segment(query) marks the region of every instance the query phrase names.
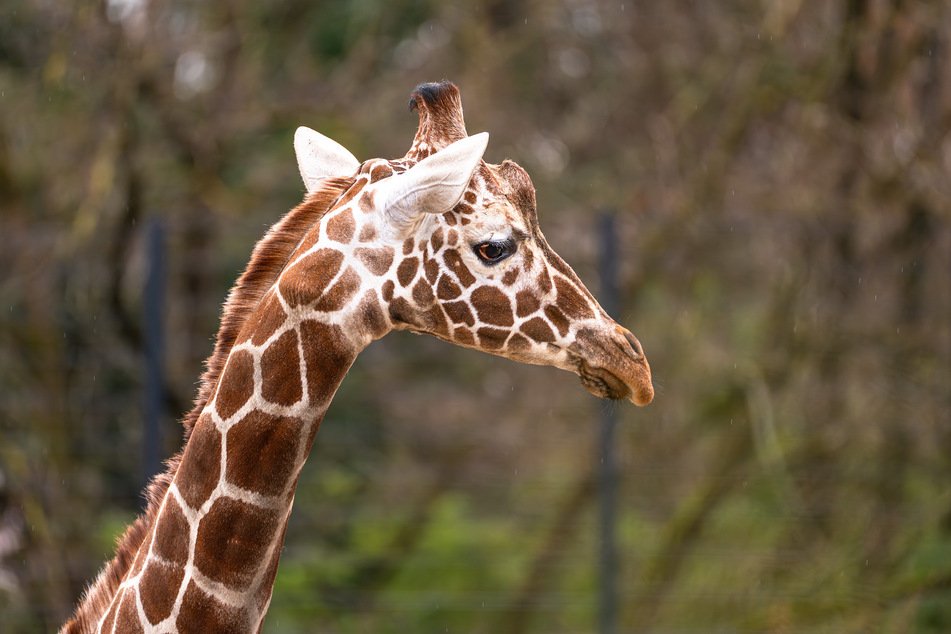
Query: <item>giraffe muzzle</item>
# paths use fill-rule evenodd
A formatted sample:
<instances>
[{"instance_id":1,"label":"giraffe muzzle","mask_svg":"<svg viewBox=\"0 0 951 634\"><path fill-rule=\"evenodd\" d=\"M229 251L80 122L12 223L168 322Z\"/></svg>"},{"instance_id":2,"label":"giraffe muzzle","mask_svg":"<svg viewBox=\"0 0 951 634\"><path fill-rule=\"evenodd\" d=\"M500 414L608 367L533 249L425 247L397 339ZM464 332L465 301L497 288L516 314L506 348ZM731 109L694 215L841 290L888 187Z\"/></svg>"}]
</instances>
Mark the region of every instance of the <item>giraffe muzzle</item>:
<instances>
[{"instance_id":1,"label":"giraffe muzzle","mask_svg":"<svg viewBox=\"0 0 951 634\"><path fill-rule=\"evenodd\" d=\"M569 355L575 365L575 371L579 376L583 385L593 394L602 398L617 400L629 400L640 407L652 401L654 393L649 365L638 341L631 332L616 324L613 332L605 333L602 329L587 328L579 331L574 342L569 348Z\"/></svg>"}]
</instances>

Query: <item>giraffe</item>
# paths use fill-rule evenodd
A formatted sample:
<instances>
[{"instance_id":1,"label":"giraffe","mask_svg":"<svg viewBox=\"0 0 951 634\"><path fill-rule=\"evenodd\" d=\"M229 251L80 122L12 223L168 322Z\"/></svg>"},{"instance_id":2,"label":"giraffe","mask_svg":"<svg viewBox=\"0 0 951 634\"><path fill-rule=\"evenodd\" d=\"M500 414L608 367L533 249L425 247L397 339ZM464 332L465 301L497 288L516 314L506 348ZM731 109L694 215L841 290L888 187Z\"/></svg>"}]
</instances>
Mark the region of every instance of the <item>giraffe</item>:
<instances>
[{"instance_id":1,"label":"giraffe","mask_svg":"<svg viewBox=\"0 0 951 634\"><path fill-rule=\"evenodd\" d=\"M293 143L307 193L303 202L275 224L255 247L250 262L226 300L214 352L208 360L193 410L185 417L185 447L150 485L148 509L120 537L116 555L93 583L62 632L260 632L270 599L299 475L334 393L361 349L392 330L408 330L527 363L550 365L576 372L587 389L598 396L646 405L653 397L650 369L637 338L610 318L570 268L547 244L537 224L534 189L526 172L509 159L497 166L482 161L489 134L467 135L458 88L447 82L420 85L411 95L410 109L419 111L419 127L409 152L399 160L372 159L361 163L344 147L312 130L299 127Z\"/></svg>"}]
</instances>

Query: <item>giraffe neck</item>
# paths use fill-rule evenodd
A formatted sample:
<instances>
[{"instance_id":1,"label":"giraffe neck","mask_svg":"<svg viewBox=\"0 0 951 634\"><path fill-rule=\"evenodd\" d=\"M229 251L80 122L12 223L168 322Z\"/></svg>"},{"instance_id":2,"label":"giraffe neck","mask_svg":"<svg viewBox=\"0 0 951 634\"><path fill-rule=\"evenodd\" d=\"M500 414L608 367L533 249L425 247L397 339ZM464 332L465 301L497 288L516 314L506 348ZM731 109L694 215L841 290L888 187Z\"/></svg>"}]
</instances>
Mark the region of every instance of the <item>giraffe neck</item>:
<instances>
[{"instance_id":1,"label":"giraffe neck","mask_svg":"<svg viewBox=\"0 0 951 634\"><path fill-rule=\"evenodd\" d=\"M133 631L141 626L145 631L258 631L270 599L298 477L330 400L359 351L345 336L340 327L285 311L276 292L269 293L248 321L230 355L217 388L191 434L179 468L149 532L100 627L100 632Z\"/></svg>"}]
</instances>

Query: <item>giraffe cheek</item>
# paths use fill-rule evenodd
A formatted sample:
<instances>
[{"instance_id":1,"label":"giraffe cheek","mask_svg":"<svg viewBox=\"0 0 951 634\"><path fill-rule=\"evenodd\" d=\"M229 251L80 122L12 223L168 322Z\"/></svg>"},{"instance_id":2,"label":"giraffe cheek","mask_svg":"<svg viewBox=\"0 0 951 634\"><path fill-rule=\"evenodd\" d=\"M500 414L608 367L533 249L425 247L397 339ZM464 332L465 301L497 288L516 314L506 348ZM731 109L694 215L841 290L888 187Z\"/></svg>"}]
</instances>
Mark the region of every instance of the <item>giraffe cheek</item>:
<instances>
[{"instance_id":1,"label":"giraffe cheek","mask_svg":"<svg viewBox=\"0 0 951 634\"><path fill-rule=\"evenodd\" d=\"M519 318L526 317L537 311L540 307L540 302L535 293L524 289L516 294L516 313Z\"/></svg>"},{"instance_id":2,"label":"giraffe cheek","mask_svg":"<svg viewBox=\"0 0 951 634\"><path fill-rule=\"evenodd\" d=\"M492 286L482 286L474 290L471 295L471 302L476 311L478 318L484 323L496 326L510 327L514 325L514 319L512 307L508 296L499 289Z\"/></svg>"}]
</instances>

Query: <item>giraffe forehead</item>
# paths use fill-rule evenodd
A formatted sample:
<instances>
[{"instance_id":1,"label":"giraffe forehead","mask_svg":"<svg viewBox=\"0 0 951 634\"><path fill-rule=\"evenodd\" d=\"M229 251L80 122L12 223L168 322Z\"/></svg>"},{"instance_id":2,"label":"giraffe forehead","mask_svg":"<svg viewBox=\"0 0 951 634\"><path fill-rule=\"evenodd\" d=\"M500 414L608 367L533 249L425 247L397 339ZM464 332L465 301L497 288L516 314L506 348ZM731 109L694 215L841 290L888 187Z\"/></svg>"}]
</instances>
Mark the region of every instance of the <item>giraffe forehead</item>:
<instances>
[{"instance_id":1,"label":"giraffe forehead","mask_svg":"<svg viewBox=\"0 0 951 634\"><path fill-rule=\"evenodd\" d=\"M503 239L509 238L514 234L527 234L527 227L513 206L505 201L494 201L489 204L474 210L470 217L470 222L463 228L463 232L466 237L475 240Z\"/></svg>"}]
</instances>

